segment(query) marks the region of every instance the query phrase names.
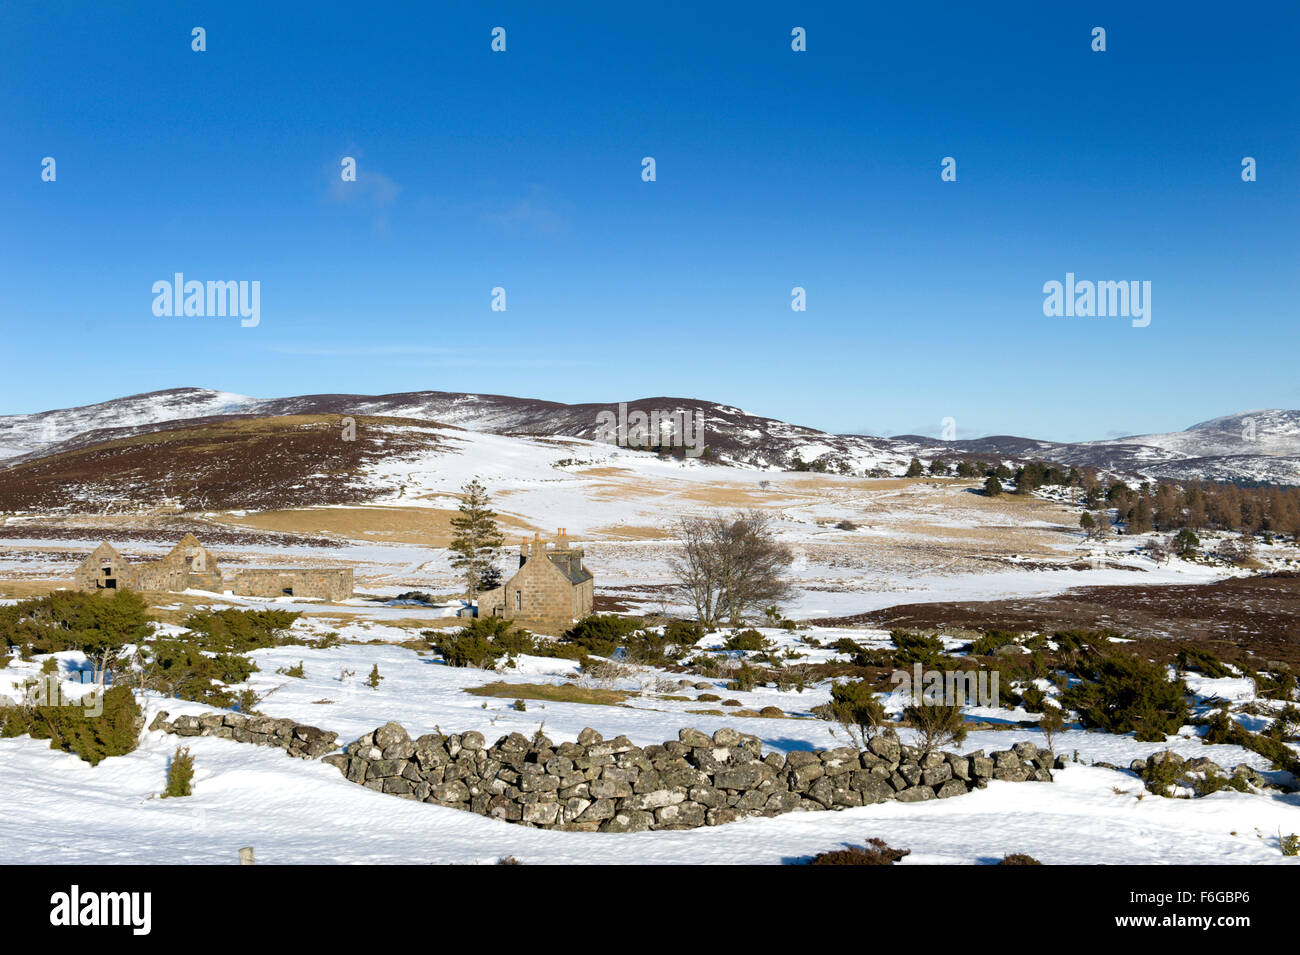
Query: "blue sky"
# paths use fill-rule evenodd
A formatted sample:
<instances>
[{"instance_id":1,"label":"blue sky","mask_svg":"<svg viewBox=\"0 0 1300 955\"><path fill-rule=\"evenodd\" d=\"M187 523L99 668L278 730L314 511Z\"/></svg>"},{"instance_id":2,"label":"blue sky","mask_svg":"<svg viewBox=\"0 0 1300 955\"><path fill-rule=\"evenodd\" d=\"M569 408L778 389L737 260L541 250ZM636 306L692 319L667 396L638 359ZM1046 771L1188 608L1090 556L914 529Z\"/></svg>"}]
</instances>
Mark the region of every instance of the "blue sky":
<instances>
[{"instance_id":1,"label":"blue sky","mask_svg":"<svg viewBox=\"0 0 1300 955\"><path fill-rule=\"evenodd\" d=\"M956 418L959 436L1006 432L1065 440L1177 429L1223 413L1300 404L1295 366L1300 275L1300 81L1294 66L1300 14L1297 4L963 3L928 5L802 4L131 4L7 3L0 7L0 347L5 354L0 413L30 412L188 384L268 397L315 392L480 391L567 401L607 401L661 395L704 397L830 431L938 433L943 417ZM1125 318L1045 318L1042 285L1069 272L1086 279L1151 281L1152 323L1137 329ZM260 281L261 320L155 317L151 285L181 271L190 279ZM357 158L358 182L340 182L341 157ZM1241 157L1256 157L1259 181L1241 182ZM957 182L940 181L941 157L957 159ZM641 157L656 157L657 182L641 181ZM1092 27L1107 28L1107 52L1090 50ZM790 51L793 26L807 29L807 52ZM807 289L807 312L790 310L792 287ZM207 52L190 50L193 26L206 28ZM507 52L490 51L494 26L506 28ZM56 158L57 181L40 181L44 156ZM507 311L490 310L493 287L506 288Z\"/></svg>"}]
</instances>

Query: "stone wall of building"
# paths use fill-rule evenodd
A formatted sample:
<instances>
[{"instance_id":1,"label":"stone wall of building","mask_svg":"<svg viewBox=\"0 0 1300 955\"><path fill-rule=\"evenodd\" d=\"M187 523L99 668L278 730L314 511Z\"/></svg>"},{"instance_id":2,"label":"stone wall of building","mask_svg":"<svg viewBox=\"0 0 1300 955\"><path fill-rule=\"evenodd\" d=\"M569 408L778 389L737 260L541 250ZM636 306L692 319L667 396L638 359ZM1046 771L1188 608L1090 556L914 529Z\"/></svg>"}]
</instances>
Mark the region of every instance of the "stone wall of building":
<instances>
[{"instance_id":1,"label":"stone wall of building","mask_svg":"<svg viewBox=\"0 0 1300 955\"><path fill-rule=\"evenodd\" d=\"M621 737L606 741L594 729L584 729L576 742L554 743L539 733L531 739L515 732L488 746L482 733L430 734L412 740L402 726L390 722L324 759L353 782L381 792L455 808L526 825L570 830L612 832L691 828L724 823L748 816L770 816L792 811L824 811L894 800L907 802L949 798L986 785L989 780L1050 781L1061 760L1025 741L997 753L922 753L891 738L878 737L864 753L852 748L763 754L760 739L724 728L709 736L695 729L681 729L679 739L642 748Z\"/></svg>"},{"instance_id":2,"label":"stone wall of building","mask_svg":"<svg viewBox=\"0 0 1300 955\"><path fill-rule=\"evenodd\" d=\"M149 591L182 592L188 589L195 589L218 593L222 592L224 585L222 575L219 571L199 572L175 566L170 566L162 562L149 562L134 565L137 581L134 586L138 589Z\"/></svg>"},{"instance_id":3,"label":"stone wall of building","mask_svg":"<svg viewBox=\"0 0 1300 955\"><path fill-rule=\"evenodd\" d=\"M354 592L354 571L350 568L337 569L251 569L237 571L234 576L233 593L239 595L266 597L288 596L318 598L336 601L352 597Z\"/></svg>"}]
</instances>

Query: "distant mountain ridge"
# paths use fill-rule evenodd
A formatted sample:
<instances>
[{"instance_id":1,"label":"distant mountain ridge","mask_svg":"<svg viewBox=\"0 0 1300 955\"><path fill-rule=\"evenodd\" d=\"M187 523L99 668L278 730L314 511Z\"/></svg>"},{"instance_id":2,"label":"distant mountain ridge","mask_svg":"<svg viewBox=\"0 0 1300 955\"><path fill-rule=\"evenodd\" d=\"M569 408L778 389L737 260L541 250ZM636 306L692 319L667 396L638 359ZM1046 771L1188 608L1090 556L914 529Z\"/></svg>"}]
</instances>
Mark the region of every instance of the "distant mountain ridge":
<instances>
[{"instance_id":1,"label":"distant mountain ridge","mask_svg":"<svg viewBox=\"0 0 1300 955\"><path fill-rule=\"evenodd\" d=\"M1228 415L1193 425L1184 431L1086 442L1065 443L1005 435L947 442L919 435L884 436L838 435L753 414L730 405L690 398L654 397L625 402L629 411L678 411L703 416L706 442L717 462L744 467L785 468L798 459L810 464L822 460L833 472L841 465L854 473L901 474L911 458L959 457L1010 460L1040 459L1141 477L1300 484L1300 411L1268 409ZM82 406L24 415L0 415L0 457L8 465L113 439L148 433L169 423L225 416L351 415L423 420L480 432L596 439L599 413L617 408L617 403L563 403L501 395L425 391L382 395L324 394L265 399L209 389L174 388Z\"/></svg>"}]
</instances>

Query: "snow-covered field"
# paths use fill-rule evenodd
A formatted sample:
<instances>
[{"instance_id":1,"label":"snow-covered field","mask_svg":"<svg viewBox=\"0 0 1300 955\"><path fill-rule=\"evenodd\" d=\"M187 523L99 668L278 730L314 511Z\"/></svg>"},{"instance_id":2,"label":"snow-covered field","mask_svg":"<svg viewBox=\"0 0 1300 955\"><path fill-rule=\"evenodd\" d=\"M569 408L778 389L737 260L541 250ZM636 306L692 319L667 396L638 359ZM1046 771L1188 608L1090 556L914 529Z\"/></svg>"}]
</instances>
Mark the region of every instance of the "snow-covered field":
<instances>
[{"instance_id":1,"label":"snow-covered field","mask_svg":"<svg viewBox=\"0 0 1300 955\"><path fill-rule=\"evenodd\" d=\"M493 863L507 855L528 863L784 863L875 836L912 851L903 864L984 864L1016 851L1050 864L1221 863L1298 864L1278 852L1278 834L1300 831L1300 794L1222 792L1196 799L1164 799L1147 794L1133 773L1091 766L1099 761L1124 766L1159 749L1267 770L1262 758L1236 746L1204 745L1190 726L1162 746L1104 733L1071 730L1057 737L1055 749L1072 761L1051 783L999 783L957 798L921 804L889 803L834 812L796 813L686 832L586 834L538 830L374 792L346 781L334 767L245 744L146 731L138 750L95 767L25 737L0 741L0 798L9 809L0 819L0 852L8 863L230 863L241 846L252 845L265 863ZM726 725L760 736L768 750L785 751L842 745L826 722L809 717L811 708L830 699L825 682L803 690L726 691L725 680L712 680L714 693L751 709L778 705L788 718L739 718L686 712L720 705L663 698L700 695L701 689L669 686L681 675L640 667L609 686L635 693L618 706L530 701L520 713L510 699L472 696L462 690L495 681L566 684L576 669L570 661L527 656L498 671L449 668L434 654L395 645L410 631L360 620L337 630L344 642L334 647L288 646L252 652L260 668L250 684L264 697L259 710L338 732L343 743L392 719L412 733L480 731L490 740L509 733L543 731L555 741L572 740L588 724L641 745L672 739L687 724L709 732ZM971 732L961 751L1004 749L1020 739L1044 744L1041 732L1015 723L1035 718L1021 709L972 709L971 717L1010 728ZM816 662L835 656L826 643L847 635L867 646L884 646L888 635L878 631L817 629L796 633L764 628L763 636ZM196 758L195 794L185 799L160 799L170 755L182 741ZM1195 692L1250 702L1254 689L1248 680L1192 680ZM23 679L38 673L40 658L0 669L0 692L15 695ZM163 708L172 714L204 712L204 705L146 697L147 721ZM58 654L71 694L79 691L80 654ZM322 621L301 618L293 629L312 639L327 630ZM305 676L299 680L275 673L301 661ZM376 689L362 682L372 666L384 677ZM95 819L94 826L68 827L71 818ZM719 646L723 637L713 634L701 647Z\"/></svg>"},{"instance_id":2,"label":"snow-covered field","mask_svg":"<svg viewBox=\"0 0 1300 955\"><path fill-rule=\"evenodd\" d=\"M1058 771L1052 784L990 782L989 788L940 802L879 805L836 812L796 813L689 831L624 834L570 833L526 828L461 811L399 799L348 783L334 767L295 759L276 751L216 739L192 738L188 743L196 763L195 795L184 799L158 799L176 738L149 732L139 750L94 767L26 738L4 741L3 800L11 810L0 817L0 848L4 862L34 864L179 863L234 864L239 847L252 845L261 864L373 863L494 863L509 855L525 863L634 864L786 863L875 837L912 852L902 864L983 864L1013 852L1028 853L1046 864L1159 864L1176 863L1299 864L1278 853L1276 833L1294 831L1300 823L1300 797L1270 797L1223 792L1198 800L1136 799L1141 785L1131 776L1081 765ZM94 824L70 825L77 818Z\"/></svg>"}]
</instances>

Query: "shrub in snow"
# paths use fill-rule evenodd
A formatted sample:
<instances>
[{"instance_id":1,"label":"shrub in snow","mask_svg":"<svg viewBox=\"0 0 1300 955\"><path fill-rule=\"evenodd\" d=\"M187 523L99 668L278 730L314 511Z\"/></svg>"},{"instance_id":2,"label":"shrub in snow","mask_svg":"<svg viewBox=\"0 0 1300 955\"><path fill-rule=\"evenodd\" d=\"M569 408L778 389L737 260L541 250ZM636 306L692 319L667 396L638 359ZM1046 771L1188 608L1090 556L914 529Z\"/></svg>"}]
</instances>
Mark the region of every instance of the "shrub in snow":
<instances>
[{"instance_id":1,"label":"shrub in snow","mask_svg":"<svg viewBox=\"0 0 1300 955\"><path fill-rule=\"evenodd\" d=\"M871 838L864 847L851 847L819 854L811 861L810 865L873 865L878 866L891 865L910 854L910 850L894 849L878 838Z\"/></svg>"},{"instance_id":2,"label":"shrub in snow","mask_svg":"<svg viewBox=\"0 0 1300 955\"><path fill-rule=\"evenodd\" d=\"M1176 658L1176 664L1179 670L1192 670L1197 671L1210 678L1221 678L1234 676L1233 672L1209 651L1193 646L1188 646L1178 651Z\"/></svg>"},{"instance_id":3,"label":"shrub in snow","mask_svg":"<svg viewBox=\"0 0 1300 955\"><path fill-rule=\"evenodd\" d=\"M905 723L917 731L919 752L924 756L937 751L945 745L962 743L967 735L962 706L955 704L940 704L923 702L905 707L902 715Z\"/></svg>"},{"instance_id":4,"label":"shrub in snow","mask_svg":"<svg viewBox=\"0 0 1300 955\"><path fill-rule=\"evenodd\" d=\"M124 755L135 749L143 723L142 712L131 691L126 686L115 686L102 693L102 711L96 716L86 715L99 707L93 698L82 698L77 705L31 706L24 705L0 707L0 736L7 737L30 734L33 739L50 739L51 748L76 754L93 765L110 756Z\"/></svg>"},{"instance_id":5,"label":"shrub in snow","mask_svg":"<svg viewBox=\"0 0 1300 955\"><path fill-rule=\"evenodd\" d=\"M860 750L865 750L870 742L885 725L886 719L884 707L873 691L872 685L863 680L849 683L834 684L831 689L832 702L824 712L824 717L839 723L852 741Z\"/></svg>"},{"instance_id":6,"label":"shrub in snow","mask_svg":"<svg viewBox=\"0 0 1300 955\"><path fill-rule=\"evenodd\" d=\"M1042 716L1038 724L1045 737L1048 750L1054 752L1054 737L1065 729L1066 725L1064 714L1059 706L1047 704L1042 708Z\"/></svg>"},{"instance_id":7,"label":"shrub in snow","mask_svg":"<svg viewBox=\"0 0 1300 955\"><path fill-rule=\"evenodd\" d=\"M475 618L466 626L452 632L425 631L424 635L441 654L449 666L493 668L501 657L511 657L522 654L559 655L546 651L555 644L540 642L530 633L502 617Z\"/></svg>"},{"instance_id":8,"label":"shrub in snow","mask_svg":"<svg viewBox=\"0 0 1300 955\"><path fill-rule=\"evenodd\" d=\"M303 661L301 659L298 664L288 667L282 667L277 669L277 673L283 675L293 678L305 678L305 673Z\"/></svg>"},{"instance_id":9,"label":"shrub in snow","mask_svg":"<svg viewBox=\"0 0 1300 955\"><path fill-rule=\"evenodd\" d=\"M627 638L642 627L643 620L633 617L624 617L613 614L592 614L583 618L561 637L564 641L578 645L590 653L602 656L609 656L626 643Z\"/></svg>"},{"instance_id":10,"label":"shrub in snow","mask_svg":"<svg viewBox=\"0 0 1300 955\"><path fill-rule=\"evenodd\" d=\"M170 638L158 639L142 648L147 663L142 678L144 686L169 696L222 707L234 706L239 698L224 685L246 682L257 667L248 657L235 653L208 653L197 637L188 639Z\"/></svg>"},{"instance_id":11,"label":"shrub in snow","mask_svg":"<svg viewBox=\"0 0 1300 955\"><path fill-rule=\"evenodd\" d=\"M169 766L166 786L161 798L168 798L189 797L192 793L192 784L194 772L193 765L193 760L188 747L177 747Z\"/></svg>"},{"instance_id":12,"label":"shrub in snow","mask_svg":"<svg viewBox=\"0 0 1300 955\"><path fill-rule=\"evenodd\" d=\"M752 651L759 651L764 649L764 638L757 630L747 629L731 635L726 641L725 646L727 650Z\"/></svg>"},{"instance_id":13,"label":"shrub in snow","mask_svg":"<svg viewBox=\"0 0 1300 955\"><path fill-rule=\"evenodd\" d=\"M734 671L733 679L726 684L726 689L733 691L748 692L752 691L757 681L755 670L746 663L742 663L740 667Z\"/></svg>"},{"instance_id":14,"label":"shrub in snow","mask_svg":"<svg viewBox=\"0 0 1300 955\"><path fill-rule=\"evenodd\" d=\"M1169 680L1164 666L1131 655L1113 654L1101 657L1081 656L1078 665L1080 683L1065 690L1061 697L1062 705L1077 712L1084 725L1119 734L1133 732L1139 741L1163 742L1166 736L1174 733L1190 719L1187 703L1187 689L1181 680Z\"/></svg>"},{"instance_id":15,"label":"shrub in snow","mask_svg":"<svg viewBox=\"0 0 1300 955\"><path fill-rule=\"evenodd\" d=\"M938 669L955 668L956 661L945 655L943 642L937 637L911 633L895 629L891 634L891 641L897 649L892 656L892 663L895 667L906 668L918 663L928 669Z\"/></svg>"},{"instance_id":16,"label":"shrub in snow","mask_svg":"<svg viewBox=\"0 0 1300 955\"><path fill-rule=\"evenodd\" d=\"M976 656L987 656L992 655L1002 648L1017 645L1021 635L1016 632L993 629L986 632L970 644L966 649L969 654Z\"/></svg>"},{"instance_id":17,"label":"shrub in snow","mask_svg":"<svg viewBox=\"0 0 1300 955\"><path fill-rule=\"evenodd\" d=\"M281 610L244 611L231 609L192 614L184 623L185 628L191 631L203 649L214 652L246 653L252 650L284 645L288 643L303 643L307 641L290 638L288 630L301 613Z\"/></svg>"},{"instance_id":18,"label":"shrub in snow","mask_svg":"<svg viewBox=\"0 0 1300 955\"><path fill-rule=\"evenodd\" d=\"M144 601L130 590L115 590L108 599L96 593L60 591L0 608L0 639L6 647L18 647L25 658L67 650L79 650L95 660L97 670L113 670L118 657L126 645L143 643L152 633Z\"/></svg>"},{"instance_id":19,"label":"shrub in snow","mask_svg":"<svg viewBox=\"0 0 1300 955\"><path fill-rule=\"evenodd\" d=\"M1178 556L1185 558L1195 556L1200 545L1200 541L1196 534L1189 528L1183 528L1174 536L1171 547Z\"/></svg>"}]
</instances>

